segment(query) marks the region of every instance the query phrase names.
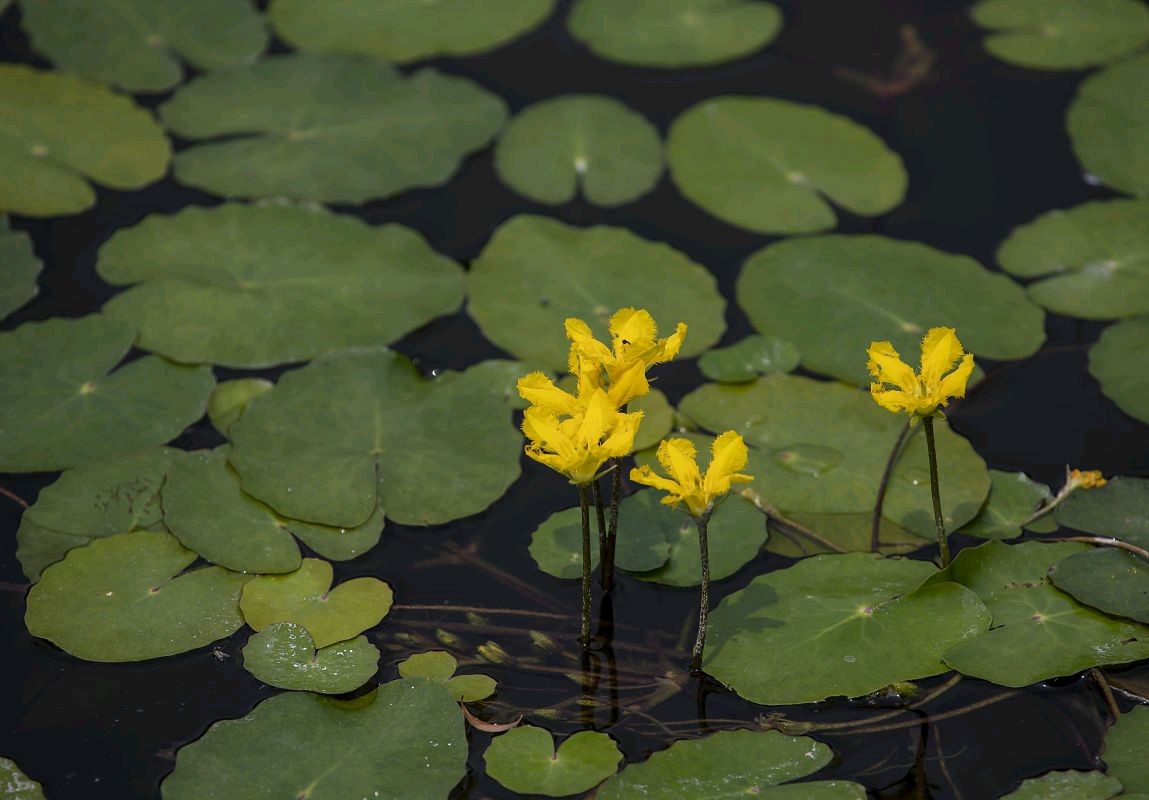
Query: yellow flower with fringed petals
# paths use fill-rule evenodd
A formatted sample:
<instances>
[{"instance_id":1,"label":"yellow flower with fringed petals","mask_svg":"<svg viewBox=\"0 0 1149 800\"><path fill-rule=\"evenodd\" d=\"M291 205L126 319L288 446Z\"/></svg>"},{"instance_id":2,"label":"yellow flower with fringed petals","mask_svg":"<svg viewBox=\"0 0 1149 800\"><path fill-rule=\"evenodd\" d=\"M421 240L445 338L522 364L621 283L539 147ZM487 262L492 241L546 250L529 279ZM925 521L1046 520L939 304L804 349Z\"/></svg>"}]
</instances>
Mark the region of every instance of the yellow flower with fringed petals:
<instances>
[{"instance_id":1,"label":"yellow flower with fringed petals","mask_svg":"<svg viewBox=\"0 0 1149 800\"><path fill-rule=\"evenodd\" d=\"M867 352L869 359L867 366L874 380L870 387L873 398L882 407L893 412L904 412L922 417L934 415L939 406L947 406L949 399L964 397L967 383L974 366L973 355L965 352L953 328L938 327L930 329L922 340L920 369L918 373L902 361L890 342L872 342Z\"/></svg>"},{"instance_id":2,"label":"yellow flower with fringed petals","mask_svg":"<svg viewBox=\"0 0 1149 800\"><path fill-rule=\"evenodd\" d=\"M531 443L524 450L529 457L567 476L575 485L586 485L596 478L603 465L611 458L625 456L633 450L634 437L644 412L620 413L603 389L594 389L587 397L573 398L578 404L574 414L561 418L565 412L558 412L554 404L538 403L525 410L522 430ZM568 397L567 393L555 390Z\"/></svg>"},{"instance_id":3,"label":"yellow flower with fringed petals","mask_svg":"<svg viewBox=\"0 0 1149 800\"><path fill-rule=\"evenodd\" d=\"M672 360L678 354L687 331L685 323L680 322L671 336L659 339L656 323L648 311L642 309L622 308L613 315L609 324L613 347L608 347L596 339L587 324L579 318L568 318L565 323L567 336L571 343L568 364L570 373L579 377L580 387L584 383L601 388L608 380L612 397L620 407L630 400L647 394L650 388L645 373L651 365Z\"/></svg>"},{"instance_id":4,"label":"yellow flower with fringed petals","mask_svg":"<svg viewBox=\"0 0 1149 800\"><path fill-rule=\"evenodd\" d=\"M668 495L661 500L665 504L674 506L685 503L690 514L697 518L711 510L715 501L730 490L732 483L752 481L753 476L737 473L746 465L748 458L747 445L736 431L728 431L716 437L713 443L711 460L704 477L700 472L693 443L686 438L674 438L660 442L657 454L658 460L671 477L667 478L654 473L649 466L633 469L630 474L631 481L664 490Z\"/></svg>"}]
</instances>

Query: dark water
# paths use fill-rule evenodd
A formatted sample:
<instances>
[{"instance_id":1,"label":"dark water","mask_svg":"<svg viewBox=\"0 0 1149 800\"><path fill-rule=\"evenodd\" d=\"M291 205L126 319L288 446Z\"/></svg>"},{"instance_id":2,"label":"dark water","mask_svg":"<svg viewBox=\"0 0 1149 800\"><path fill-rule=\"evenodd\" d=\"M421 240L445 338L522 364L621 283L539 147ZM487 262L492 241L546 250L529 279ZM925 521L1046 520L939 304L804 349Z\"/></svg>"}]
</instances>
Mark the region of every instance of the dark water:
<instances>
[{"instance_id":1,"label":"dark water","mask_svg":"<svg viewBox=\"0 0 1149 800\"><path fill-rule=\"evenodd\" d=\"M963 3L862 0L781 0L787 28L767 51L724 67L666 72L631 68L594 59L564 33L561 12L534 33L490 55L434 63L441 69L470 77L507 99L513 110L567 91L610 93L644 114L664 131L680 112L704 98L727 93L771 95L822 105L871 126L904 158L912 180L906 202L879 221L840 215L839 232L878 232L972 255L992 267L995 247L1013 227L1045 211L1109 195L1085 181L1064 133L1064 113L1081 74L1035 73L996 62L984 54ZM0 497L0 581L7 642L0 700L0 751L42 782L51 800L155 797L179 747L199 737L214 720L241 716L273 692L243 670L237 658L247 634L241 631L218 647L140 664L107 665L81 662L28 635L23 623L25 581L13 553L20 508ZM379 679L391 679L402 652L446 645L469 663L482 652L507 662L482 666L500 682L498 702L480 710L482 716L508 720L519 709L554 708L553 730L566 733L588 722L578 712L579 687L562 673L578 670L575 647L577 586L540 573L526 553L530 533L550 512L569 503L560 481L534 463L505 498L484 514L428 531L389 524L380 546L363 558L335 565L337 580L374 574L392 583L399 606L373 635L386 654ZM993 798L1013 789L1019 780L1056 768L1093 769L1107 719L1101 697L1086 679L1070 679L1016 693L967 678L919 711L891 717L870 727L902 725L891 730L818 732L839 756L819 777L847 777L865 783L877 797ZM1149 428L1117 411L1086 372L1086 352L1103 325L1049 316L1045 348L1027 362L987 366L987 379L950 415L955 428L970 439L992 468L1019 470L1058 486L1066 464L1144 476ZM840 701L767 710L680 674L688 659L677 643L695 615L696 591L658 588L623 577L613 596L616 631L613 659L600 652L602 674L593 724L610 731L633 761L677 738L748 721L770 710L818 723L870 719L884 708ZM578 201L560 208L536 206L497 182L489 150L468 160L448 186L343 210L377 224L399 221L422 232L436 249L465 263L475 256L499 223L520 212L544 213L577 224L607 223L671 244L712 269L728 302L742 261L773 239L733 229L686 203L665 176L655 192L624 208L603 210ZM29 231L44 265L40 298L1 325L6 330L24 321L92 312L114 292L94 275L96 250L113 232L151 213L219 201L167 180L140 192L101 191L98 206L81 215L44 221L16 218L13 226ZM501 354L463 313L434 322L396 345L426 369L462 367ZM904 47L899 30L909 23L937 57L930 75L907 92L887 96L842 76L841 69L886 76ZM482 754L490 735L472 731L472 775L455 792L460 799L513 796L482 775ZM11 7L0 18L0 58L38 63L18 27L19 12ZM660 368L659 386L675 401L702 380L692 361ZM717 589L717 599L789 560L765 553ZM0 476L0 484L30 501L55 475ZM215 445L220 439L204 421L176 441L188 449ZM750 332L742 312L731 304L725 344ZM508 609L476 619L460 609L408 608L444 605ZM530 630L550 635L558 649L550 653L532 644ZM980 709L928 721L983 701L994 701ZM922 682L925 691L946 683L944 676Z\"/></svg>"}]
</instances>

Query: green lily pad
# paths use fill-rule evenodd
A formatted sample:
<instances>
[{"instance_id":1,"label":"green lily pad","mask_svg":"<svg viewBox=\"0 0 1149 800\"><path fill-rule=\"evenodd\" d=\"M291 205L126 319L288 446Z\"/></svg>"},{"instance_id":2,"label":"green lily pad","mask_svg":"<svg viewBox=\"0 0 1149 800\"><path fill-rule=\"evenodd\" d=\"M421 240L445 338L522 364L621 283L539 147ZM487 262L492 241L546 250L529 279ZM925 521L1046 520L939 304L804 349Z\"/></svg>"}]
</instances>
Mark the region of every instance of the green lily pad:
<instances>
[{"instance_id":1,"label":"green lily pad","mask_svg":"<svg viewBox=\"0 0 1149 800\"><path fill-rule=\"evenodd\" d=\"M1098 381L1104 394L1127 414L1143 422L1149 422L1149 333L1149 316L1121 320L1105 329L1097 342L1089 351L1089 371Z\"/></svg>"},{"instance_id":2,"label":"green lily pad","mask_svg":"<svg viewBox=\"0 0 1149 800\"><path fill-rule=\"evenodd\" d=\"M782 15L775 5L757 0L578 0L570 12L567 25L572 36L601 58L637 66L667 68L712 65L744 57L766 46L777 36L782 27Z\"/></svg>"},{"instance_id":3,"label":"green lily pad","mask_svg":"<svg viewBox=\"0 0 1149 800\"><path fill-rule=\"evenodd\" d=\"M1143 54L1108 67L1082 82L1068 112L1067 125L1074 151L1084 167L1102 183L1120 191L1141 196L1149 195L1149 122L1149 105L1140 101L1140 92L1149 78L1149 54Z\"/></svg>"},{"instance_id":4,"label":"green lily pad","mask_svg":"<svg viewBox=\"0 0 1149 800\"><path fill-rule=\"evenodd\" d=\"M466 772L467 745L462 714L448 692L428 680L394 681L380 686L372 702L360 707L309 694L290 692L268 697L243 719L216 722L201 739L178 750L174 771L165 779L161 787L164 800L232 800L236 798L298 798L301 793L309 800L345 800L362 796L382 800L445 800Z\"/></svg>"},{"instance_id":5,"label":"green lily pad","mask_svg":"<svg viewBox=\"0 0 1149 800\"><path fill-rule=\"evenodd\" d=\"M972 16L978 24L995 32L985 40L986 49L1000 59L1018 65L1040 69L1080 69L1107 63L1137 50L1149 41L1149 11L1140 0L983 0L972 9Z\"/></svg>"},{"instance_id":6,"label":"green lily pad","mask_svg":"<svg viewBox=\"0 0 1149 800\"><path fill-rule=\"evenodd\" d=\"M656 127L641 115L613 98L596 95L565 95L537 103L521 111L502 132L495 151L495 166L500 179L517 192L538 202L556 205L569 202L581 191L588 201L599 206L616 206L631 202L653 189L662 173L663 162L661 137Z\"/></svg>"},{"instance_id":7,"label":"green lily pad","mask_svg":"<svg viewBox=\"0 0 1149 800\"><path fill-rule=\"evenodd\" d=\"M24 774L14 761L0 756L0 800L45 800L41 785Z\"/></svg>"},{"instance_id":8,"label":"green lily pad","mask_svg":"<svg viewBox=\"0 0 1149 800\"><path fill-rule=\"evenodd\" d=\"M1050 572L1050 578L1056 586L1082 603L1110 614L1149 624L1149 561L1124 550L1106 547L1100 547L1073 555L1053 565Z\"/></svg>"},{"instance_id":9,"label":"green lily pad","mask_svg":"<svg viewBox=\"0 0 1149 800\"><path fill-rule=\"evenodd\" d=\"M133 287L111 299L103 312L132 324L138 332L137 345L178 361L254 368L307 360L332 349L388 344L433 319L456 310L463 299L463 271L455 262L434 252L419 233L397 224L374 228L354 217L299 206L227 204L211 208L190 207L173 216L153 215L134 227L119 231L101 248L97 270L108 283Z\"/></svg>"},{"instance_id":10,"label":"green lily pad","mask_svg":"<svg viewBox=\"0 0 1149 800\"><path fill-rule=\"evenodd\" d=\"M472 375L476 381L481 381L486 384L487 393L498 398L511 408L521 410L527 408L529 404L518 392L517 383L520 378L531 372L540 370L514 360L502 359L489 359L468 368L468 374Z\"/></svg>"},{"instance_id":11,"label":"green lily pad","mask_svg":"<svg viewBox=\"0 0 1149 800\"><path fill-rule=\"evenodd\" d=\"M1119 538L1149 549L1149 479L1124 476L1115 476L1102 488L1076 491L1053 512L1060 525L1093 534Z\"/></svg>"},{"instance_id":12,"label":"green lily pad","mask_svg":"<svg viewBox=\"0 0 1149 800\"><path fill-rule=\"evenodd\" d=\"M469 0L353 0L337 3L313 3L306 0L273 0L268 10L269 20L283 40L302 50L361 54L396 63L412 62L436 57L473 55L499 47L538 26L552 11L555 0L485 0L480 6Z\"/></svg>"},{"instance_id":13,"label":"green lily pad","mask_svg":"<svg viewBox=\"0 0 1149 800\"><path fill-rule=\"evenodd\" d=\"M646 308L668 335L681 320L690 326L679 357L698 355L716 342L724 331L724 303L712 273L668 245L643 239L626 229L603 226L577 228L549 218L520 214L499 227L468 272L469 313L492 342L526 362L546 365L555 371L566 371L569 347L562 324L567 317L584 318L601 341L607 341L608 318L620 307Z\"/></svg>"},{"instance_id":14,"label":"green lily pad","mask_svg":"<svg viewBox=\"0 0 1149 800\"><path fill-rule=\"evenodd\" d=\"M656 446L674 427L675 411L664 393L652 387L648 394L631 401L628 405L628 411L642 411L644 415L634 439L634 448L638 450Z\"/></svg>"},{"instance_id":15,"label":"green lily pad","mask_svg":"<svg viewBox=\"0 0 1149 800\"><path fill-rule=\"evenodd\" d=\"M1086 203L1067 210L1050 212L1014 230L997 252L998 261L1006 271L1023 278L1039 278L1026 289L1031 299L1053 312L1086 319L1109 319L1149 313L1149 200L1111 200Z\"/></svg>"},{"instance_id":16,"label":"green lily pad","mask_svg":"<svg viewBox=\"0 0 1149 800\"><path fill-rule=\"evenodd\" d=\"M1123 787L1119 781L1100 772L1087 772L1068 770L1049 772L1039 777L1025 780L1018 789L1004 796L1000 800L1107 800L1121 793Z\"/></svg>"},{"instance_id":17,"label":"green lily pad","mask_svg":"<svg viewBox=\"0 0 1149 800\"><path fill-rule=\"evenodd\" d=\"M4 64L0 66L0 107L7 109L4 138L0 143L0 209L25 216L46 217L77 213L94 205L96 197L88 181L116 189L138 189L164 176L172 153L168 139L148 112L105 87L70 75L42 71L18 64Z\"/></svg>"},{"instance_id":18,"label":"green lily pad","mask_svg":"<svg viewBox=\"0 0 1149 800\"><path fill-rule=\"evenodd\" d=\"M179 435L185 427L202 416L214 381L209 369L178 366L157 357L146 357L116 368L130 348L135 333L129 325L97 315L75 319L60 318L27 323L10 332L0 333L0 362L5 372L0 388L0 471L13 472L55 470L163 443Z\"/></svg>"},{"instance_id":19,"label":"green lily pad","mask_svg":"<svg viewBox=\"0 0 1149 800\"><path fill-rule=\"evenodd\" d=\"M211 73L192 80L159 109L164 123L179 136L191 140L218 139L181 150L175 161L175 175L182 183L216 194L243 197L281 196L330 203L357 203L391 196L411 188L445 184L465 156L488 145L507 116L503 101L470 81L424 69L407 78L382 62L360 57L296 53L269 57L251 67Z\"/></svg>"},{"instance_id":20,"label":"green lily pad","mask_svg":"<svg viewBox=\"0 0 1149 800\"><path fill-rule=\"evenodd\" d=\"M1108 774L1120 781L1126 793L1149 793L1149 761L1145 757L1145 744L1149 739L1149 707L1137 706L1119 717L1106 735L1102 755L1107 765Z\"/></svg>"},{"instance_id":21,"label":"green lily pad","mask_svg":"<svg viewBox=\"0 0 1149 800\"><path fill-rule=\"evenodd\" d=\"M139 531L97 539L68 553L63 560L47 568L28 594L25 621L31 634L49 640L76 657L92 661L115 662L148 660L192 650L233 634L244 623L237 606L241 590L249 578L215 566L184 572L197 558L168 533Z\"/></svg>"},{"instance_id":22,"label":"green lily pad","mask_svg":"<svg viewBox=\"0 0 1149 800\"><path fill-rule=\"evenodd\" d=\"M312 637L303 626L285 622L274 624L252 635L242 650L244 667L261 682L275 687L293 690L303 690L327 694L340 694L353 691L363 685L375 675L380 651L363 636L316 649Z\"/></svg>"},{"instance_id":23,"label":"green lily pad","mask_svg":"<svg viewBox=\"0 0 1149 800\"><path fill-rule=\"evenodd\" d=\"M406 358L379 347L329 354L281 378L275 390L254 402L230 429L234 447L230 458L245 491L286 516L338 527L360 526L382 504L390 519L403 524L426 525L443 523L485 510L518 476L522 437L512 424L507 404L488 390L488 376L448 371L429 381L421 377Z\"/></svg>"},{"instance_id":24,"label":"green lily pad","mask_svg":"<svg viewBox=\"0 0 1149 800\"><path fill-rule=\"evenodd\" d=\"M919 243L874 236L829 235L786 240L760 250L748 259L737 282L737 300L759 332L786 337L798 346L806 369L858 384L868 383L866 348L872 341L890 340L907 363L918 364L921 338L929 328L942 325L954 327L967 352L993 359L1018 359L1034 354L1044 341L1044 312L1026 298L1025 290L1004 275L989 272L969 256L943 252Z\"/></svg>"},{"instance_id":25,"label":"green lily pad","mask_svg":"<svg viewBox=\"0 0 1149 800\"><path fill-rule=\"evenodd\" d=\"M768 525L770 535L765 548L770 552L793 558L803 558L807 556L835 552L870 552L872 532L872 514L862 513L827 514L791 512L786 517L811 530L825 540L836 546L836 550L773 522ZM893 523L886 517L881 518L879 532L879 552L888 555L903 555L925 547L929 543L920 536L910 532Z\"/></svg>"},{"instance_id":26,"label":"green lily pad","mask_svg":"<svg viewBox=\"0 0 1149 800\"><path fill-rule=\"evenodd\" d=\"M306 628L318 648L349 639L377 625L386 616L392 605L393 594L389 585L374 577L355 578L332 588L333 572L330 563L319 559L303 559L300 569L285 575L268 575L256 577L245 588L239 603L246 623L258 632L278 622L291 622Z\"/></svg>"},{"instance_id":27,"label":"green lily pad","mask_svg":"<svg viewBox=\"0 0 1149 800\"><path fill-rule=\"evenodd\" d=\"M255 398L270 391L274 386L273 382L260 378L238 378L218 383L209 398L207 412L210 421L217 431L226 436L231 425L241 417L248 404Z\"/></svg>"},{"instance_id":28,"label":"green lily pad","mask_svg":"<svg viewBox=\"0 0 1149 800\"><path fill-rule=\"evenodd\" d=\"M41 264L34 254L30 237L23 232L10 230L7 218L0 215L0 320L32 300L38 293L37 278L41 270Z\"/></svg>"},{"instance_id":29,"label":"green lily pad","mask_svg":"<svg viewBox=\"0 0 1149 800\"><path fill-rule=\"evenodd\" d=\"M711 214L735 226L761 233L806 233L834 228L837 216L827 199L854 214L877 217L900 204L906 192L907 175L901 158L868 128L818 107L773 98L726 96L709 99L687 110L672 124L667 141L667 156L671 177L685 196Z\"/></svg>"},{"instance_id":30,"label":"green lily pad","mask_svg":"<svg viewBox=\"0 0 1149 800\"><path fill-rule=\"evenodd\" d=\"M623 756L614 741L608 734L592 731L581 731L566 738L556 750L551 734L544 729L528 725L521 725L493 739L484 754L488 776L515 793L560 797L581 793L589 790L616 772Z\"/></svg>"},{"instance_id":31,"label":"green lily pad","mask_svg":"<svg viewBox=\"0 0 1149 800\"><path fill-rule=\"evenodd\" d=\"M22 23L36 49L62 69L133 92L161 92L175 87L183 78L182 61L203 71L253 62L264 50L268 38L260 15L249 0L198 0L194 4L173 0L125 0L113 3L92 3L81 0L21 0Z\"/></svg>"},{"instance_id":32,"label":"green lily pad","mask_svg":"<svg viewBox=\"0 0 1149 800\"><path fill-rule=\"evenodd\" d=\"M993 628L980 635L957 644L945 652L944 661L959 672L1006 686L1019 687L1101 665L1125 663L1149 657L1149 627L1115 619L1083 606L1050 584L1046 575L1056 562L1088 548L1083 544L1030 542L1014 545L989 541L980 547L964 549L947 569L930 579L927 585L953 581L975 590L993 614Z\"/></svg>"},{"instance_id":33,"label":"green lily pad","mask_svg":"<svg viewBox=\"0 0 1149 800\"><path fill-rule=\"evenodd\" d=\"M919 561L888 559L865 553L814 556L787 568L757 577L747 587L727 597L712 613L703 669L746 699L756 703L775 705L811 702L838 695L859 697L898 681L915 680L947 671L940 655L957 643L978 635L988 628L991 616L974 592L952 583L917 589L924 579L937 572L933 565Z\"/></svg>"},{"instance_id":34,"label":"green lily pad","mask_svg":"<svg viewBox=\"0 0 1149 800\"><path fill-rule=\"evenodd\" d=\"M496 692L497 682L489 676L480 674L456 675L457 661L453 656L444 651L430 651L415 654L396 665L400 675L405 678L424 678L442 683L458 702L474 702L486 699Z\"/></svg>"},{"instance_id":35,"label":"green lily pad","mask_svg":"<svg viewBox=\"0 0 1149 800\"><path fill-rule=\"evenodd\" d=\"M33 581L38 580L43 569L63 558L69 550L85 545L92 539L163 525L159 493L170 465L180 452L165 448L155 448L111 459L91 462L64 471L58 480L41 491L35 503L24 513L17 534L17 555L27 576Z\"/></svg>"},{"instance_id":36,"label":"green lily pad","mask_svg":"<svg viewBox=\"0 0 1149 800\"><path fill-rule=\"evenodd\" d=\"M774 336L751 335L730 346L709 351L698 360L698 366L703 375L714 381L728 383L745 383L765 374L790 372L798 367L801 358L797 349L791 342Z\"/></svg>"},{"instance_id":37,"label":"green lily pad","mask_svg":"<svg viewBox=\"0 0 1149 800\"><path fill-rule=\"evenodd\" d=\"M1037 509L1053 497L1047 486L1031 479L1023 472L1014 473L995 470L989 470L992 487L989 497L977 516L959 529L962 534L988 539L1008 539L1020 536L1023 531L1023 525ZM1048 515L1024 527L1039 532L1047 533L1056 528Z\"/></svg>"},{"instance_id":38,"label":"green lily pad","mask_svg":"<svg viewBox=\"0 0 1149 800\"><path fill-rule=\"evenodd\" d=\"M689 796L693 800L734 800L748 796L770 800L799 797L803 800L865 800L867 791L860 784L843 781L810 781L787 787L778 785L805 777L828 765L834 756L829 747L808 737L789 736L776 731L719 731L700 739L676 741L666 750L656 752L646 761L629 765L605 783L597 793L597 800L678 800Z\"/></svg>"},{"instance_id":39,"label":"green lily pad","mask_svg":"<svg viewBox=\"0 0 1149 800\"><path fill-rule=\"evenodd\" d=\"M900 431L906 424L905 418L878 407L867 392L838 383L829 383L793 375L773 374L749 384L706 384L685 397L679 407L683 414L708 431L738 430L751 448L750 472L756 479L752 486L767 502L787 513L848 514L872 514L883 471ZM943 511L948 530L956 530L977 515L990 489L990 481L984 463L967 441L939 420L935 425ZM902 528L929 540L935 537L927 453L920 426L913 429L898 458L883 506L883 516Z\"/></svg>"}]
</instances>

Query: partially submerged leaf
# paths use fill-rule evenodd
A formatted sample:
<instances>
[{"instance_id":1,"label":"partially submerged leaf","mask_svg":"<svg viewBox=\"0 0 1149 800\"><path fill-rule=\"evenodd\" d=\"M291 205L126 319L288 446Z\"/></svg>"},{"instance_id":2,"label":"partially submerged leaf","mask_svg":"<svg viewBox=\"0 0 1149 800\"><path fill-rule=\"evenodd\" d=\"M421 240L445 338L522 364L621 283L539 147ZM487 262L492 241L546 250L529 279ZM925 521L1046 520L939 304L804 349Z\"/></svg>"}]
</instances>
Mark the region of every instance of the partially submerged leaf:
<instances>
[{"instance_id":1,"label":"partially submerged leaf","mask_svg":"<svg viewBox=\"0 0 1149 800\"><path fill-rule=\"evenodd\" d=\"M405 678L425 678L444 684L456 700L463 703L480 701L489 697L496 691L496 680L486 675L478 674L456 675L457 661L452 655L444 651L431 651L412 655L397 665L399 674Z\"/></svg>"},{"instance_id":2,"label":"partially submerged leaf","mask_svg":"<svg viewBox=\"0 0 1149 800\"><path fill-rule=\"evenodd\" d=\"M528 725L522 725L492 740L484 754L487 774L514 793L559 797L585 792L616 772L623 755L608 734L592 731L580 731L565 739L557 749L550 733L544 729Z\"/></svg>"},{"instance_id":3,"label":"partially submerged leaf","mask_svg":"<svg viewBox=\"0 0 1149 800\"><path fill-rule=\"evenodd\" d=\"M311 636L303 626L285 622L274 624L252 635L242 650L244 667L259 680L269 685L292 690L303 690L327 694L339 694L354 691L376 674L379 651L364 635L317 649Z\"/></svg>"},{"instance_id":4,"label":"partially submerged leaf","mask_svg":"<svg viewBox=\"0 0 1149 800\"><path fill-rule=\"evenodd\" d=\"M262 378L238 378L218 383L209 398L207 412L209 419L218 432L226 436L231 425L241 417L248 404L256 397L266 393L274 388L274 383Z\"/></svg>"},{"instance_id":5,"label":"partially submerged leaf","mask_svg":"<svg viewBox=\"0 0 1149 800\"><path fill-rule=\"evenodd\" d=\"M1089 371L1097 379L1103 393L1128 415L1143 422L1149 422L1149 315L1122 320L1106 328L1089 352Z\"/></svg>"},{"instance_id":6,"label":"partially submerged leaf","mask_svg":"<svg viewBox=\"0 0 1149 800\"><path fill-rule=\"evenodd\" d=\"M718 382L733 383L748 382L762 375L778 372L791 372L799 366L800 356L796 347L788 341L777 337L753 334L728 347L708 351L698 360L698 366L705 377Z\"/></svg>"},{"instance_id":7,"label":"partially submerged leaf","mask_svg":"<svg viewBox=\"0 0 1149 800\"><path fill-rule=\"evenodd\" d=\"M1053 497L1047 486L1031 479L1023 472L1014 473L995 470L989 470L992 488L988 499L976 517L959 529L959 533L986 539L1008 539L1020 536L1023 532L1023 526L1036 510ZM1043 532L1048 532L1048 519L1024 527L1034 527Z\"/></svg>"},{"instance_id":8,"label":"partially submerged leaf","mask_svg":"<svg viewBox=\"0 0 1149 800\"><path fill-rule=\"evenodd\" d=\"M34 254L30 237L23 232L11 230L7 218L0 214L0 320L32 300L38 293L37 277L41 270L41 264Z\"/></svg>"}]
</instances>

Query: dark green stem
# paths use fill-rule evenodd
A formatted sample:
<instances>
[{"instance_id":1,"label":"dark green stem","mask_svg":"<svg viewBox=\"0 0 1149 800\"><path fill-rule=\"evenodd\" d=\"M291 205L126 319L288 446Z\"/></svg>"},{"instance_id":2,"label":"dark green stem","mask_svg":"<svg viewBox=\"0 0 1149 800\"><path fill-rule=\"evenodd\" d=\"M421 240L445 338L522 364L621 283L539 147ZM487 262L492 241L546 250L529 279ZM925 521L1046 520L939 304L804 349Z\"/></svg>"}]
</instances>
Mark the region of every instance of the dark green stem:
<instances>
[{"instance_id":1,"label":"dark green stem","mask_svg":"<svg viewBox=\"0 0 1149 800\"><path fill-rule=\"evenodd\" d=\"M600 581L604 591L607 591L607 572L606 561L608 553L607 532L604 503L599 480L597 478L592 484L594 501L596 509L599 551L600 575Z\"/></svg>"},{"instance_id":2,"label":"dark green stem","mask_svg":"<svg viewBox=\"0 0 1149 800\"><path fill-rule=\"evenodd\" d=\"M936 451L932 417L927 416L922 418L922 423L925 431L929 461L932 498L942 568L948 567L951 560L941 503Z\"/></svg>"},{"instance_id":3,"label":"dark green stem","mask_svg":"<svg viewBox=\"0 0 1149 800\"><path fill-rule=\"evenodd\" d=\"M878 552L880 547L880 524L884 500L893 471L898 459L903 445L912 427L907 424L900 432L886 463L879 487L872 518L870 552Z\"/></svg>"},{"instance_id":4,"label":"dark green stem","mask_svg":"<svg viewBox=\"0 0 1149 800\"><path fill-rule=\"evenodd\" d=\"M710 605L710 572L707 531L711 510L709 509L700 516L695 519L699 538L701 569L701 588L697 637L692 652L691 671L696 674L701 672L703 655L705 644L707 623Z\"/></svg>"},{"instance_id":5,"label":"dark green stem","mask_svg":"<svg viewBox=\"0 0 1149 800\"><path fill-rule=\"evenodd\" d=\"M617 537L618 523L622 484L622 470L621 459L615 458L611 482L610 516L606 542L605 552L602 562L602 579L604 591L609 593L613 589L614 579L614 567Z\"/></svg>"},{"instance_id":6,"label":"dark green stem","mask_svg":"<svg viewBox=\"0 0 1149 800\"><path fill-rule=\"evenodd\" d=\"M585 484L579 486L582 527L582 600L580 636L579 640L584 651L589 650L591 622L591 550L590 527L590 486Z\"/></svg>"}]
</instances>

